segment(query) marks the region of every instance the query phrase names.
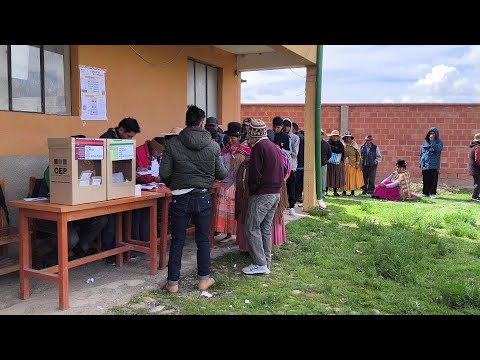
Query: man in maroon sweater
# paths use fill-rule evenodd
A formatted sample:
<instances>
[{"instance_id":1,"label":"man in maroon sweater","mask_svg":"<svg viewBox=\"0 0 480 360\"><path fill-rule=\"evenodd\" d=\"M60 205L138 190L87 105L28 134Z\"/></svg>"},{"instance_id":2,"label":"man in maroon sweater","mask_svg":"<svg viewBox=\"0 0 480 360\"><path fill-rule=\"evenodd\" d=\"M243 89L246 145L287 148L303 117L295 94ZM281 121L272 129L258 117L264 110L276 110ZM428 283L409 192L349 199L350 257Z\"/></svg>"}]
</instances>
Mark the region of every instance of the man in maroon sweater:
<instances>
[{"instance_id":1,"label":"man in maroon sweater","mask_svg":"<svg viewBox=\"0 0 480 360\"><path fill-rule=\"evenodd\" d=\"M252 264L246 267L242 268L242 272L247 275L260 274L269 274L270 270L272 241L272 224L275 212L279 202L284 175L283 171L284 167L282 158L275 144L270 141L267 136L267 128L264 122L260 120L252 120L248 132L248 144L252 148L250 157L248 183L250 194L249 203L245 223L245 235L248 241L250 255L252 259Z\"/></svg>"}]
</instances>

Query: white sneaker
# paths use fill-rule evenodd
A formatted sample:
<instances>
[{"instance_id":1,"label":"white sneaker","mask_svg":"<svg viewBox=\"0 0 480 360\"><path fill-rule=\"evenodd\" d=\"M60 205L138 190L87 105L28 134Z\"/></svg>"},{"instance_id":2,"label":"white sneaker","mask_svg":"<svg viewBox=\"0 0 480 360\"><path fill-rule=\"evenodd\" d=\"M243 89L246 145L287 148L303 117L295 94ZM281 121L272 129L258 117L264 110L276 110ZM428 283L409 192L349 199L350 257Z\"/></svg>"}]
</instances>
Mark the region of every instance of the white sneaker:
<instances>
[{"instance_id":1,"label":"white sneaker","mask_svg":"<svg viewBox=\"0 0 480 360\"><path fill-rule=\"evenodd\" d=\"M428 196L422 193L420 193L416 195L418 196L416 197L425 197Z\"/></svg>"},{"instance_id":2,"label":"white sneaker","mask_svg":"<svg viewBox=\"0 0 480 360\"><path fill-rule=\"evenodd\" d=\"M325 209L327 208L327 204L322 200L318 200L318 204L320 208Z\"/></svg>"},{"instance_id":3,"label":"white sneaker","mask_svg":"<svg viewBox=\"0 0 480 360\"><path fill-rule=\"evenodd\" d=\"M295 216L297 215L294 208L290 208L289 211L289 215L291 216Z\"/></svg>"},{"instance_id":4,"label":"white sneaker","mask_svg":"<svg viewBox=\"0 0 480 360\"><path fill-rule=\"evenodd\" d=\"M429 196L431 197L429 198L433 199L436 199L438 197L434 194L433 194Z\"/></svg>"},{"instance_id":5,"label":"white sneaker","mask_svg":"<svg viewBox=\"0 0 480 360\"><path fill-rule=\"evenodd\" d=\"M262 274L270 274L270 270L269 269L266 265L262 266L257 265L253 264L250 264L249 266L242 268L242 272L245 274L249 275Z\"/></svg>"}]
</instances>

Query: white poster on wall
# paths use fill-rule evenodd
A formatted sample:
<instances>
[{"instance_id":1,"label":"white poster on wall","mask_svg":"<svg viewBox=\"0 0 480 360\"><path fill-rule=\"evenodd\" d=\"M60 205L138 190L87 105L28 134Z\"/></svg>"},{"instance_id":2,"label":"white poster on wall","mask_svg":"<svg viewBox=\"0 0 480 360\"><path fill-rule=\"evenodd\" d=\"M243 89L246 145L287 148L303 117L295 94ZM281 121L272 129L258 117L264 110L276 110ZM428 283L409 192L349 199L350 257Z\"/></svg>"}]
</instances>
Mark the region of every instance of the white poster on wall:
<instances>
[{"instance_id":1,"label":"white poster on wall","mask_svg":"<svg viewBox=\"0 0 480 360\"><path fill-rule=\"evenodd\" d=\"M81 120L107 120L106 109L106 98L105 75L105 70L83 66L79 66L80 70L81 103Z\"/></svg>"}]
</instances>

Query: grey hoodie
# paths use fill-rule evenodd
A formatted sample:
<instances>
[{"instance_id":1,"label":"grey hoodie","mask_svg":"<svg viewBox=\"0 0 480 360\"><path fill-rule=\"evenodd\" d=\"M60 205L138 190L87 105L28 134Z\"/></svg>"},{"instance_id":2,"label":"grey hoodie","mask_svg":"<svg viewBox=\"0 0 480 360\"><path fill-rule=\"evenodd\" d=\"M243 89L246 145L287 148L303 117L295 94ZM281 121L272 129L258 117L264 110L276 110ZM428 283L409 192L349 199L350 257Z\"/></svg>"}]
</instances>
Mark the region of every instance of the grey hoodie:
<instances>
[{"instance_id":1,"label":"grey hoodie","mask_svg":"<svg viewBox=\"0 0 480 360\"><path fill-rule=\"evenodd\" d=\"M192 188L211 188L215 180L223 180L227 175L227 171L220 156L220 148L218 144L213 142L210 133L204 129L199 127L191 126L182 130L178 136L168 141L166 149L163 155L160 170L160 176L163 182L173 190Z\"/></svg>"},{"instance_id":2,"label":"grey hoodie","mask_svg":"<svg viewBox=\"0 0 480 360\"><path fill-rule=\"evenodd\" d=\"M284 121L288 121L290 124L290 130L288 134L291 140L291 144L292 150L291 154L292 160L292 171L296 171L298 164L298 155L299 151L300 139L297 135L293 133L293 129L292 122L289 118L284 118Z\"/></svg>"}]
</instances>

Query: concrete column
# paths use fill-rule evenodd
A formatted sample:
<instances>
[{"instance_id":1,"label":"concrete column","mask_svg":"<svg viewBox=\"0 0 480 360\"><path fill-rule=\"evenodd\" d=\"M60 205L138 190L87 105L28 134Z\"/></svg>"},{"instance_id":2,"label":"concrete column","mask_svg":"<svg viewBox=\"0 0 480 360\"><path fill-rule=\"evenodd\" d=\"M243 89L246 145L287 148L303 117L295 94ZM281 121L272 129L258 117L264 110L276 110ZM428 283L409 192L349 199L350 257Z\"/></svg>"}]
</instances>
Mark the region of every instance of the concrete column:
<instances>
[{"instance_id":1,"label":"concrete column","mask_svg":"<svg viewBox=\"0 0 480 360\"><path fill-rule=\"evenodd\" d=\"M304 125L305 133L304 175L304 182L303 205L304 211L309 211L312 207L316 206L315 159L315 106L316 84L316 75L317 71L316 66L307 66L306 78L305 105L305 121Z\"/></svg>"}]
</instances>

